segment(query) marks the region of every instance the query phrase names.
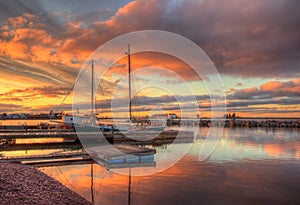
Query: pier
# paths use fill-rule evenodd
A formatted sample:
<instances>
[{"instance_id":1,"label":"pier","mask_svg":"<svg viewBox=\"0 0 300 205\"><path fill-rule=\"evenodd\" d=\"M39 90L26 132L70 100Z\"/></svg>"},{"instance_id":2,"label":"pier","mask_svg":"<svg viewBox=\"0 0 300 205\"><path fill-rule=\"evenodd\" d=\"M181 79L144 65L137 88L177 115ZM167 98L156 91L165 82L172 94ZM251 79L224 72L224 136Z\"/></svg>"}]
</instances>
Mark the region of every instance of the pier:
<instances>
[{"instance_id":1,"label":"pier","mask_svg":"<svg viewBox=\"0 0 300 205\"><path fill-rule=\"evenodd\" d=\"M300 128L300 119L270 119L266 118L262 119L240 118L227 118L225 119L219 118L215 119L172 119L167 122L168 126L190 126L209 127L214 126L230 128L241 127L241 128L262 127L284 128Z\"/></svg>"},{"instance_id":2,"label":"pier","mask_svg":"<svg viewBox=\"0 0 300 205\"><path fill-rule=\"evenodd\" d=\"M187 131L180 131L180 135L178 135L178 131L173 130L165 131L159 133L151 133L147 132L143 133L144 132L135 133L134 139L128 137L124 134L120 133L113 133L107 132L102 134L108 142L112 143L119 143L142 144L155 144L173 142L177 137L177 141L183 142L192 141L193 139L193 132ZM28 132L24 131L20 131L0 132L0 139L9 141L7 140L22 139L26 139L53 138L57 138L76 141L78 139L78 135L87 137L84 140L92 139L97 140L101 139L98 132L85 132L63 131L65 130L59 131L36 131L32 131ZM144 138L149 138L150 140L139 141ZM153 139L152 136L156 136Z\"/></svg>"},{"instance_id":3,"label":"pier","mask_svg":"<svg viewBox=\"0 0 300 205\"><path fill-rule=\"evenodd\" d=\"M86 152L82 151L83 152L62 153L54 154L33 155L25 156L20 156L4 157L0 157L1 160L7 162L24 162L29 161L48 160L54 160L70 158L90 158L88 154Z\"/></svg>"},{"instance_id":4,"label":"pier","mask_svg":"<svg viewBox=\"0 0 300 205\"><path fill-rule=\"evenodd\" d=\"M154 157L156 150L148 148L131 145L119 144L120 145L115 145L97 146L89 149L89 155L86 151L71 152L61 153L43 154L39 155L17 156L0 156L1 162L14 162L37 166L51 166L71 164L91 163L93 162L93 158L100 162L107 168L113 168L132 167L148 165L151 166L155 166Z\"/></svg>"}]
</instances>

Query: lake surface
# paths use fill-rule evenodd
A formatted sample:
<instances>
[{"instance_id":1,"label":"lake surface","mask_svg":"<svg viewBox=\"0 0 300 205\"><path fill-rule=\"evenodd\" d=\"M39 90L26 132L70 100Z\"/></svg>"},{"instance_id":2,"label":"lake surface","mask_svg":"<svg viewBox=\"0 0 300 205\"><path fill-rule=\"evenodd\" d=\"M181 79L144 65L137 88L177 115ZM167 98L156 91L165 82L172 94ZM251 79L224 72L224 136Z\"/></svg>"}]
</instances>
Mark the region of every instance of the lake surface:
<instances>
[{"instance_id":1,"label":"lake surface","mask_svg":"<svg viewBox=\"0 0 300 205\"><path fill-rule=\"evenodd\" d=\"M125 204L146 205L161 204L166 205L197 204L300 204L300 129L266 128L248 128L224 129L223 135L217 147L211 156L205 161L199 161L199 151L209 128L201 128L199 132L200 137L196 141L188 153L177 163L165 171L152 175L138 177L134 174L141 172L143 168L128 168L124 170L130 172L132 176L116 174L113 170L108 170L97 164L73 165L38 168L59 181L95 204L121 205ZM157 151L168 149L168 145L156 147Z\"/></svg>"}]
</instances>

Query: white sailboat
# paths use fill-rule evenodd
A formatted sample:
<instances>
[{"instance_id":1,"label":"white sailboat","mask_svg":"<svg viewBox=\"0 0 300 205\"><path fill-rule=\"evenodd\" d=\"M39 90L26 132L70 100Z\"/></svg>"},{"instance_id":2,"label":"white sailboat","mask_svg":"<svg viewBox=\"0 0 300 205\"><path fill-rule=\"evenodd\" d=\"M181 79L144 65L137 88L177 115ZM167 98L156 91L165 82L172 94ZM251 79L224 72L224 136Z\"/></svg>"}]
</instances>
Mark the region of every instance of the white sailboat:
<instances>
[{"instance_id":1,"label":"white sailboat","mask_svg":"<svg viewBox=\"0 0 300 205\"><path fill-rule=\"evenodd\" d=\"M144 123L142 124L137 123L133 122L132 107L132 93L131 70L131 61L130 44L128 44L128 51L126 52L128 59L128 82L129 90L128 88L129 104L129 125L125 126L124 125L120 126L116 126L118 130L119 130L122 132L135 132L140 133L138 132L147 133L155 132L160 132L164 130L166 126L166 119L163 119L155 120L155 124Z\"/></svg>"},{"instance_id":2,"label":"white sailboat","mask_svg":"<svg viewBox=\"0 0 300 205\"><path fill-rule=\"evenodd\" d=\"M66 115L62 116L62 120L63 124L69 124L71 125L80 131L88 131L92 132L99 131L104 131L109 132L107 131L112 131L113 127L112 126L102 125L100 126L97 121L97 118L95 114L94 94L93 89L94 91L94 61L92 58L91 63L91 111L89 115L80 116L78 112L78 115Z\"/></svg>"},{"instance_id":3,"label":"white sailboat","mask_svg":"<svg viewBox=\"0 0 300 205\"><path fill-rule=\"evenodd\" d=\"M131 60L130 45L128 45L128 50L126 53L128 57L128 82L129 90L128 88L129 100L129 123L124 124L120 125L121 124L115 124L112 126L103 125L99 125L94 111L95 107L94 102L94 60L91 60L91 111L90 115L86 116L72 115L64 115L62 119L62 123L71 125L82 130L86 128L91 131L110 131L133 132L159 132L163 131L166 126L166 119L152 120L151 124L147 123L142 123L144 124L133 122L132 107L132 102L131 98L132 94L131 69Z\"/></svg>"}]
</instances>

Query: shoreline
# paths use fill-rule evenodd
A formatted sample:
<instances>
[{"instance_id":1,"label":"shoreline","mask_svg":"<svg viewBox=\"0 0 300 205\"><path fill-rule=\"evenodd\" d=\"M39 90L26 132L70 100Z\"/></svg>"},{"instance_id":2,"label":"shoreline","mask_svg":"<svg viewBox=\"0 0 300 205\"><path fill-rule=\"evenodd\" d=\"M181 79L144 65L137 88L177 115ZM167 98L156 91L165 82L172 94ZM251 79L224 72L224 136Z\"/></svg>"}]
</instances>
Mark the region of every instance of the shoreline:
<instances>
[{"instance_id":1,"label":"shoreline","mask_svg":"<svg viewBox=\"0 0 300 205\"><path fill-rule=\"evenodd\" d=\"M1 205L26 204L80 204L85 205L91 204L90 202L75 192L63 185L59 182L37 169L31 166L17 163L12 163L0 162L0 199Z\"/></svg>"}]
</instances>

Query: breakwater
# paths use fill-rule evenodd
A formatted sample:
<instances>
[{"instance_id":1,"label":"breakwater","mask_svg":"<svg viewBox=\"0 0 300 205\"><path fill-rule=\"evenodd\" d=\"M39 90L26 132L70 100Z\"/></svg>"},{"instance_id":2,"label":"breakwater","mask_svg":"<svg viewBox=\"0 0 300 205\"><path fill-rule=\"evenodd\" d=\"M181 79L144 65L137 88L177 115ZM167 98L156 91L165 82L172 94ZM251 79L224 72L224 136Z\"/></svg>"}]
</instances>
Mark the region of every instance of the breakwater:
<instances>
[{"instance_id":1,"label":"breakwater","mask_svg":"<svg viewBox=\"0 0 300 205\"><path fill-rule=\"evenodd\" d=\"M292 128L300 128L300 119L258 119L260 120L254 119L245 119L233 118L231 119L198 119L193 120L189 119L178 119L168 120L167 125L170 126L193 126L206 127L217 126L221 127L221 126L229 128L240 127L248 128L255 127L265 127Z\"/></svg>"}]
</instances>

